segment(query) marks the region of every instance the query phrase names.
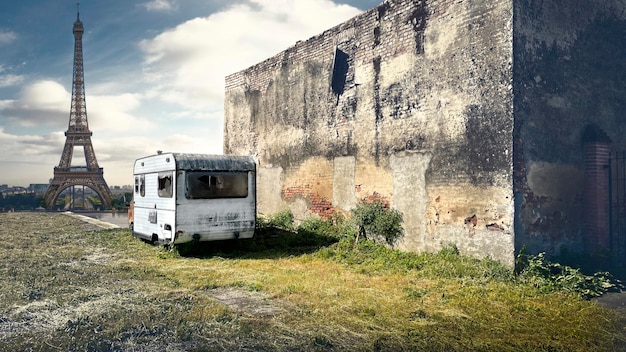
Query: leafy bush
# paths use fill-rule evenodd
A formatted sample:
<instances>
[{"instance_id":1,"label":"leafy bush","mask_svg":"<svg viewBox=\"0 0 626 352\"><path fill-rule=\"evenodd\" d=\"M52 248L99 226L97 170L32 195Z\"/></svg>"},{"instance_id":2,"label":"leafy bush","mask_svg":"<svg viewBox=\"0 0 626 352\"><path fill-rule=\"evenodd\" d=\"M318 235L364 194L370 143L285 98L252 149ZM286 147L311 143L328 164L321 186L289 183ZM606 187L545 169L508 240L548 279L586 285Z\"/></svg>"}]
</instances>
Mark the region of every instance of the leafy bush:
<instances>
[{"instance_id":1,"label":"leafy bush","mask_svg":"<svg viewBox=\"0 0 626 352\"><path fill-rule=\"evenodd\" d=\"M387 244L392 245L403 235L402 223L403 219L402 213L394 209L388 208L380 201L367 202L361 201L352 211L353 220L359 229L360 234L384 238Z\"/></svg>"},{"instance_id":2,"label":"leafy bush","mask_svg":"<svg viewBox=\"0 0 626 352\"><path fill-rule=\"evenodd\" d=\"M309 218L300 223L296 229L299 234L314 233L319 235L332 237L338 239L347 238L354 239L357 230L354 228L353 224L346 219L344 215L337 213L330 218L324 220L316 217Z\"/></svg>"},{"instance_id":3,"label":"leafy bush","mask_svg":"<svg viewBox=\"0 0 626 352\"><path fill-rule=\"evenodd\" d=\"M290 210L284 210L277 213L267 216L257 218L257 228L262 228L273 227L282 229L289 230L293 228L293 223L294 219L293 214Z\"/></svg>"},{"instance_id":4,"label":"leafy bush","mask_svg":"<svg viewBox=\"0 0 626 352\"><path fill-rule=\"evenodd\" d=\"M455 257L460 255L460 253L458 247L453 243L444 244L437 254L442 257L445 258Z\"/></svg>"},{"instance_id":5,"label":"leafy bush","mask_svg":"<svg viewBox=\"0 0 626 352\"><path fill-rule=\"evenodd\" d=\"M523 250L517 257L515 270L520 281L531 285L537 288L542 292L562 291L575 293L586 299L600 296L609 291L615 290L616 291L623 289L624 287L620 280L615 279L609 272L597 272L592 275L585 275L578 269L557 263L552 263L545 258L545 253L540 253L536 255L526 255Z\"/></svg>"},{"instance_id":6,"label":"leafy bush","mask_svg":"<svg viewBox=\"0 0 626 352\"><path fill-rule=\"evenodd\" d=\"M333 243L337 242L338 236L336 234L337 229L331 220L324 220L317 218L310 218L305 220L299 225L295 227L293 214L288 209L275 214L258 216L256 222L256 229L254 237L249 241L243 242L238 245L237 250L249 253L255 253L265 251L275 251L283 254L287 252L295 254L299 254L312 251L320 247L327 246ZM237 255L242 255L239 251Z\"/></svg>"},{"instance_id":7,"label":"leafy bush","mask_svg":"<svg viewBox=\"0 0 626 352\"><path fill-rule=\"evenodd\" d=\"M311 217L301 222L296 229L298 233L302 234L311 233L322 234L326 234L334 232L334 227L332 222L328 220L324 220L319 218Z\"/></svg>"}]
</instances>

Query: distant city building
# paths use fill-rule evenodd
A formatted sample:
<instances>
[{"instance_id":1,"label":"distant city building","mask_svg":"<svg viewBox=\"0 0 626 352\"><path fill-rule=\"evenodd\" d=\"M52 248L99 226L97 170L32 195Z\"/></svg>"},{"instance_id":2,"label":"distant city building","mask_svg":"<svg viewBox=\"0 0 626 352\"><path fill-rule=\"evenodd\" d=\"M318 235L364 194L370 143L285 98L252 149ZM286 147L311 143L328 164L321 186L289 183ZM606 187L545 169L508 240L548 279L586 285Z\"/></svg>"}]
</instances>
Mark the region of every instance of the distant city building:
<instances>
[{"instance_id":1,"label":"distant city building","mask_svg":"<svg viewBox=\"0 0 626 352\"><path fill-rule=\"evenodd\" d=\"M24 187L19 186L16 186L12 187L4 187L0 188L2 195L11 195L29 193L29 191ZM5 186L7 185L2 185Z\"/></svg>"},{"instance_id":2,"label":"distant city building","mask_svg":"<svg viewBox=\"0 0 626 352\"><path fill-rule=\"evenodd\" d=\"M114 186L110 187L112 194L118 194L129 193L133 191L133 187L130 185L124 185L122 186Z\"/></svg>"},{"instance_id":3,"label":"distant city building","mask_svg":"<svg viewBox=\"0 0 626 352\"><path fill-rule=\"evenodd\" d=\"M48 188L48 184L30 184L27 188L28 192L31 193L41 194L45 194Z\"/></svg>"}]
</instances>

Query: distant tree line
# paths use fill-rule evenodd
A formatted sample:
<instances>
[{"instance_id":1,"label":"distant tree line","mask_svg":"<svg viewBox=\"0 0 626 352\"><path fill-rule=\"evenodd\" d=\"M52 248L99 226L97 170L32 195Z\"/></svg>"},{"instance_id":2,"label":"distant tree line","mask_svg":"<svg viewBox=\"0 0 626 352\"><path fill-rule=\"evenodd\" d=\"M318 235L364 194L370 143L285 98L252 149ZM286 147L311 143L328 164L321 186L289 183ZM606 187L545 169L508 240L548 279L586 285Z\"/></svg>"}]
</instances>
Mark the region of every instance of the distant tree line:
<instances>
[{"instance_id":1,"label":"distant tree line","mask_svg":"<svg viewBox=\"0 0 626 352\"><path fill-rule=\"evenodd\" d=\"M0 209L4 211L15 210L15 211L22 210L34 210L39 207L44 207L44 197L42 194L28 193L21 193L23 194L5 195L0 195Z\"/></svg>"},{"instance_id":2,"label":"distant tree line","mask_svg":"<svg viewBox=\"0 0 626 352\"><path fill-rule=\"evenodd\" d=\"M112 207L115 209L123 209L129 207L130 202L132 199L132 192L123 192L125 193L118 194L114 194L113 196L112 203Z\"/></svg>"},{"instance_id":3,"label":"distant tree line","mask_svg":"<svg viewBox=\"0 0 626 352\"><path fill-rule=\"evenodd\" d=\"M32 193L22 193L24 194L4 195L0 194L0 211L17 211L34 210L41 207L45 207L44 196L45 195ZM132 197L132 193L128 192L125 193L113 195L112 206L115 209L122 209L127 208ZM59 207L63 208L66 203L70 201L69 196L65 197L58 197L56 205ZM88 197L95 206L100 206L101 204L99 197L95 196Z\"/></svg>"}]
</instances>

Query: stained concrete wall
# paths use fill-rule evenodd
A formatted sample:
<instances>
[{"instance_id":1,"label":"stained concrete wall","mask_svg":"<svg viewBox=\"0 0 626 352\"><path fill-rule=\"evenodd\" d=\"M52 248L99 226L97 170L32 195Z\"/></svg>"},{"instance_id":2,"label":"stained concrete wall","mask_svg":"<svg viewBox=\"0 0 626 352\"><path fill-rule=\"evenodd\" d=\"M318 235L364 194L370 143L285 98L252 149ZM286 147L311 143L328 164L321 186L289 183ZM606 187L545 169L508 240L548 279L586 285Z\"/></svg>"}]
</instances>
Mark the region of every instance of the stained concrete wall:
<instances>
[{"instance_id":1,"label":"stained concrete wall","mask_svg":"<svg viewBox=\"0 0 626 352\"><path fill-rule=\"evenodd\" d=\"M626 146L626 126L624 119L626 104L626 2L619 0L514 0L514 73L515 119L514 148L516 215L516 244L518 248L526 247L529 252L545 252L554 256L583 252L586 235L583 224L587 211L583 201L585 190L583 155L583 132L591 123L599 126L613 140L613 150L623 150Z\"/></svg>"},{"instance_id":2,"label":"stained concrete wall","mask_svg":"<svg viewBox=\"0 0 626 352\"><path fill-rule=\"evenodd\" d=\"M333 187L332 202L334 207L342 211L348 212L357 205L357 198L355 192L355 183L356 161L355 156L348 156L344 157L335 157L333 160L334 164L333 175Z\"/></svg>"},{"instance_id":3,"label":"stained concrete wall","mask_svg":"<svg viewBox=\"0 0 626 352\"><path fill-rule=\"evenodd\" d=\"M269 213L288 206L300 218L345 212L360 199L379 199L404 213L405 236L398 246L407 250L436 250L446 243L455 243L462 252L491 257L508 264L513 262L512 132L513 128L512 72L513 64L513 3L509 0L453 1L389 0L377 7L305 41L300 42L271 58L226 78L224 153L257 155L259 167L259 211Z\"/></svg>"}]
</instances>

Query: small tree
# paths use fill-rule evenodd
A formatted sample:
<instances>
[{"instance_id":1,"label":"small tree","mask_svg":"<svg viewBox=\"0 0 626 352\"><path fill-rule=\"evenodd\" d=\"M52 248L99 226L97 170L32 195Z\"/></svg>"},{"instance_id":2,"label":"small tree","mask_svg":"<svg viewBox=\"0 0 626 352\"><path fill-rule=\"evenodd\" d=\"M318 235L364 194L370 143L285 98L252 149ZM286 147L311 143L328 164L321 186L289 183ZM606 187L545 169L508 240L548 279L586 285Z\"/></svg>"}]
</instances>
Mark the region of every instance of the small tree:
<instances>
[{"instance_id":1,"label":"small tree","mask_svg":"<svg viewBox=\"0 0 626 352\"><path fill-rule=\"evenodd\" d=\"M353 220L359 230L355 242L358 243L359 238L362 234L366 239L368 234L384 238L387 243L393 246L398 239L403 235L402 223L403 219L402 213L394 209L389 208L382 201L375 201L369 202L361 201L352 211Z\"/></svg>"}]
</instances>

